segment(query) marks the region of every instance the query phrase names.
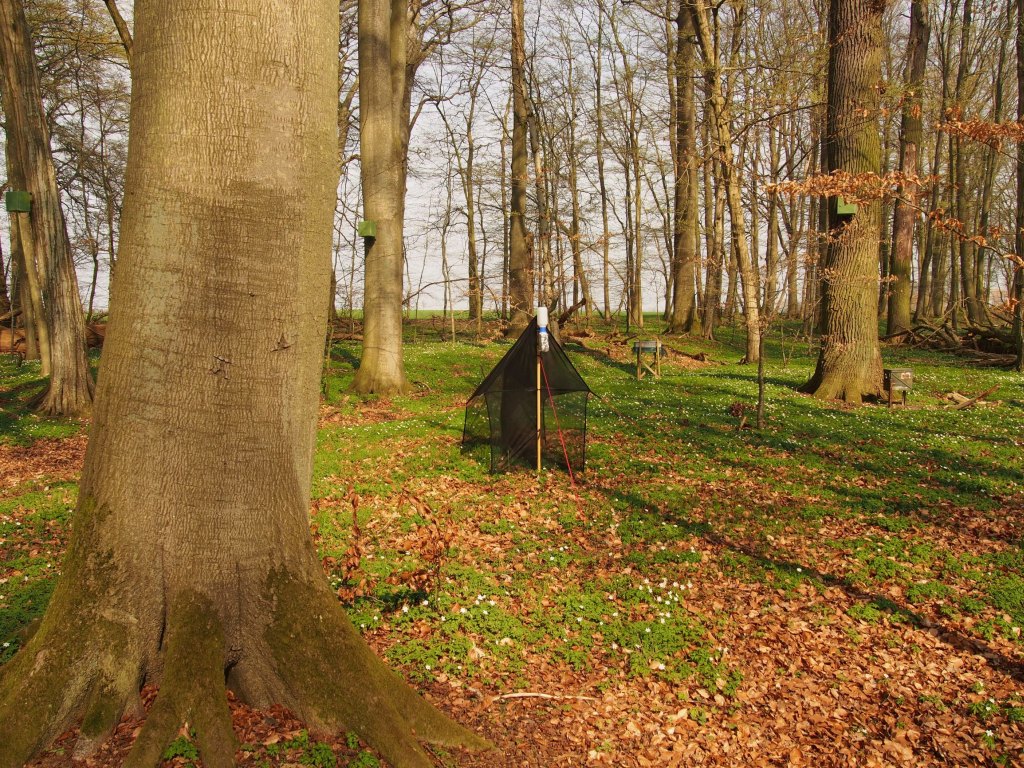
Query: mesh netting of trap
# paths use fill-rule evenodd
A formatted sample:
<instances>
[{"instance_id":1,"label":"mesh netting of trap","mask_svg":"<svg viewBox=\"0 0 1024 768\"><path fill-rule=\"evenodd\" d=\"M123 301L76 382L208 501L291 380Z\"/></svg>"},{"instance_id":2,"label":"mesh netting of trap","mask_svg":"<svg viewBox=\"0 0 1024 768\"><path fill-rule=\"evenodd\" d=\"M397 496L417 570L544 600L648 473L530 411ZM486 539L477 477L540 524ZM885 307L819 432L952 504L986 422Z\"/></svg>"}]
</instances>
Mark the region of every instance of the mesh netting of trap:
<instances>
[{"instance_id":1,"label":"mesh netting of trap","mask_svg":"<svg viewBox=\"0 0 1024 768\"><path fill-rule=\"evenodd\" d=\"M585 468L588 401L591 391L559 344L552 338L547 352L541 353L540 400L540 428L538 434L537 327L533 320L509 351L481 383L467 404L463 437L463 450L489 466L492 472L504 471L517 466L536 467L539 434L542 466L564 468L577 473Z\"/></svg>"}]
</instances>

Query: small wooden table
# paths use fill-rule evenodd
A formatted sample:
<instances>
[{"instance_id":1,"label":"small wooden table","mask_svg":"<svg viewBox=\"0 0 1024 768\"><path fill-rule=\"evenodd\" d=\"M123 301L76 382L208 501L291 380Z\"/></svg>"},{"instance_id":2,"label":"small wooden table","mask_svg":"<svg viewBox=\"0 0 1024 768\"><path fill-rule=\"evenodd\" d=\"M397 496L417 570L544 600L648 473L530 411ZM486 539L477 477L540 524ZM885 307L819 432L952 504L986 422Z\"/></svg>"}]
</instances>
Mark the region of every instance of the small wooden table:
<instances>
[{"instance_id":1,"label":"small wooden table","mask_svg":"<svg viewBox=\"0 0 1024 768\"><path fill-rule=\"evenodd\" d=\"M648 372L656 378L660 378L661 374L660 364L662 355L662 345L660 340L645 340L633 342L633 349L636 353L636 372L637 380L641 380ZM654 355L654 366L652 369L643 359L643 353L650 350Z\"/></svg>"}]
</instances>

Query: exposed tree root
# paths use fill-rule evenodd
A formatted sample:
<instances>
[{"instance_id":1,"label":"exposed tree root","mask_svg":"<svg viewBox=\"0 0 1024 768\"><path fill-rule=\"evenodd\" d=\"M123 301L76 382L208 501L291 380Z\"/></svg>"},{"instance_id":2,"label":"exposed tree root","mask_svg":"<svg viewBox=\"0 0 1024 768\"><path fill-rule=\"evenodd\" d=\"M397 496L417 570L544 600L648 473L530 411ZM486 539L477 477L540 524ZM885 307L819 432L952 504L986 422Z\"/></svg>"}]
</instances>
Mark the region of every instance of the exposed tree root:
<instances>
[{"instance_id":1,"label":"exposed tree root","mask_svg":"<svg viewBox=\"0 0 1024 768\"><path fill-rule=\"evenodd\" d=\"M352 729L397 768L429 768L433 763L419 743L482 750L493 748L490 743L457 724L425 701L372 653L328 590L312 584L303 584L283 574L272 578L270 591L276 606L274 623L268 628L266 638L272 651L277 674L289 689L287 705L302 719L330 731Z\"/></svg>"},{"instance_id":2,"label":"exposed tree root","mask_svg":"<svg viewBox=\"0 0 1024 768\"><path fill-rule=\"evenodd\" d=\"M0 768L21 768L28 759L46 746L69 725L82 718L82 738L75 752L84 757L108 736L129 704L138 699L138 666L117 656L122 647L103 627L78 635L73 631L82 624L76 621L55 630L44 624L25 650L5 666L0 681Z\"/></svg>"},{"instance_id":3,"label":"exposed tree root","mask_svg":"<svg viewBox=\"0 0 1024 768\"><path fill-rule=\"evenodd\" d=\"M798 388L798 391L823 400L838 400L851 405L860 405L864 400L881 399L882 393L880 376L877 383L869 383L870 378L873 382L874 378L866 376L861 372L845 370L838 373L826 374L817 371L808 382Z\"/></svg>"},{"instance_id":4,"label":"exposed tree root","mask_svg":"<svg viewBox=\"0 0 1024 768\"><path fill-rule=\"evenodd\" d=\"M21 768L30 757L49 743L59 731L79 715L77 703L84 697L87 681L80 679L69 679L68 670L78 664L77 654L45 650L34 654L30 645L3 668L0 680L0 768Z\"/></svg>"},{"instance_id":5,"label":"exposed tree root","mask_svg":"<svg viewBox=\"0 0 1024 768\"><path fill-rule=\"evenodd\" d=\"M164 673L159 692L142 729L124 764L124 768L149 768L158 764L162 754L182 726L194 728L196 740L205 765L209 768L231 768L234 764L234 754L237 746L223 685L225 650L223 632L212 604L198 593L185 593L174 599L169 608Z\"/></svg>"},{"instance_id":6,"label":"exposed tree root","mask_svg":"<svg viewBox=\"0 0 1024 768\"><path fill-rule=\"evenodd\" d=\"M324 732L354 731L397 768L430 768L434 763L422 744L483 750L492 746L430 705L373 654L324 583L277 572L271 575L259 598L265 608L263 625L232 634L232 645L242 636L244 648L228 648L227 631L213 601L196 591L186 590L169 597L160 657L159 691L125 763L125 768L155 768L169 743L184 729L191 733L207 768L232 768L237 746L226 695L226 680L250 703L281 703L316 730ZM44 623L25 650L3 668L0 680L0 768L20 768L65 729L81 719L81 735L74 751L79 758L91 754L112 732L126 710L139 705L139 691L146 678L140 627L131 621L111 622L100 612L71 611L72 621L52 626ZM67 600L68 591L59 589L53 600ZM48 618L62 613L50 610Z\"/></svg>"}]
</instances>

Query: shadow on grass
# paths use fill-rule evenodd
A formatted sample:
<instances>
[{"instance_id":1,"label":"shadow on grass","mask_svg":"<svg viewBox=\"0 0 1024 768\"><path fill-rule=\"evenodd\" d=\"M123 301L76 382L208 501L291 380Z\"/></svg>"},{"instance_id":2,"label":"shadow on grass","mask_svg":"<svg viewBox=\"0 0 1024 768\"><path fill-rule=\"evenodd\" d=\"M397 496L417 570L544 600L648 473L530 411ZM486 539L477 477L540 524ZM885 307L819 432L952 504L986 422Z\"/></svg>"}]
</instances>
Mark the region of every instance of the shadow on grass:
<instances>
[{"instance_id":1,"label":"shadow on grass","mask_svg":"<svg viewBox=\"0 0 1024 768\"><path fill-rule=\"evenodd\" d=\"M738 373L718 372L715 373L715 378L738 381L756 387L758 382L757 377L757 371L756 367L751 367L750 375L743 375ZM804 382L791 379L786 379L771 375L766 375L764 379L766 385L787 389L795 393Z\"/></svg>"},{"instance_id":2,"label":"shadow on grass","mask_svg":"<svg viewBox=\"0 0 1024 768\"><path fill-rule=\"evenodd\" d=\"M567 342L565 346L565 351L574 354L578 354L589 358L595 361L603 367L628 373L630 376L635 377L636 368L635 363L626 363L617 361L601 350L583 346L577 342Z\"/></svg>"},{"instance_id":3,"label":"shadow on grass","mask_svg":"<svg viewBox=\"0 0 1024 768\"><path fill-rule=\"evenodd\" d=\"M344 346L337 344L332 344L330 355L330 359L333 364L335 361L347 363L354 371L358 368L361 358L348 346Z\"/></svg>"},{"instance_id":4,"label":"shadow on grass","mask_svg":"<svg viewBox=\"0 0 1024 768\"><path fill-rule=\"evenodd\" d=\"M889 615L898 620L907 621L916 628L933 633L941 642L958 651L982 656L991 668L1024 683L1024 663L1004 655L984 640L966 635L957 630L924 617L904 604L865 589L851 582L849 578L832 574L804 564L782 558L762 547L735 540L719 531L710 523L692 520L685 516L663 510L658 513L663 522L673 523L679 530L702 539L717 548L747 558L754 566L764 571L783 575L793 582L808 580L841 590L857 604ZM637 511L647 510L649 515L658 506L636 494L604 489L605 494Z\"/></svg>"},{"instance_id":5,"label":"shadow on grass","mask_svg":"<svg viewBox=\"0 0 1024 768\"><path fill-rule=\"evenodd\" d=\"M0 436L9 438L19 443L30 442L34 437L25 430L25 420L33 414L32 404L40 397L45 390L47 385L45 380L38 379L25 382L9 389L0 392Z\"/></svg>"},{"instance_id":6,"label":"shadow on grass","mask_svg":"<svg viewBox=\"0 0 1024 768\"><path fill-rule=\"evenodd\" d=\"M930 621L906 606L857 586L844 577L836 576L811 567L773 558L761 549L739 542L712 531L703 538L717 546L748 556L765 569L788 569L795 574L816 580L825 585L842 590L847 596L865 606L871 605L893 616L909 622L916 628L929 631L935 630L937 639L958 651L975 655L979 653L990 667L1019 681L1024 682L1024 664L995 651L989 643L981 639L968 636L939 622Z\"/></svg>"}]
</instances>

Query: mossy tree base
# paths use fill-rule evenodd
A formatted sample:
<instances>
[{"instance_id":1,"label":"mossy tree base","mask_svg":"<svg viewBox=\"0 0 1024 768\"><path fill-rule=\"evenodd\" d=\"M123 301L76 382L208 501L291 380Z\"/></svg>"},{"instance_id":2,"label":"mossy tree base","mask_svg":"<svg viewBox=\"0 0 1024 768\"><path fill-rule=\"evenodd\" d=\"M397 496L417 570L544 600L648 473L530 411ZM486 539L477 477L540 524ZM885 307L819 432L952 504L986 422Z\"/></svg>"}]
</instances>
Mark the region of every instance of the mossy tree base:
<instances>
[{"instance_id":1,"label":"mossy tree base","mask_svg":"<svg viewBox=\"0 0 1024 768\"><path fill-rule=\"evenodd\" d=\"M310 583L279 571L268 575L258 595L232 596L270 606L270 623L257 622L243 631L226 625L221 614L234 600L219 600L220 607L200 592L184 589L168 599L155 654L144 647L155 633L121 615L113 604L71 613L69 622L44 624L23 652L4 668L0 680L0 768L20 768L68 727L80 722L81 730L74 756L87 758L110 735L126 711L141 712L139 692L144 683L157 682L158 694L125 763L125 768L149 768L159 765L164 751L184 726L192 730L205 765L209 768L233 767L237 745L227 704L226 687L255 707L281 703L318 731L329 732L353 731L397 768L427 768L434 765L421 743L478 750L491 748L488 742L458 725L428 703L377 658L358 634L325 584ZM67 589L54 600L70 599Z\"/></svg>"},{"instance_id":2,"label":"mossy tree base","mask_svg":"<svg viewBox=\"0 0 1024 768\"><path fill-rule=\"evenodd\" d=\"M842 365L836 364L826 370L820 362L817 370L810 380L798 390L822 400L837 400L852 404L860 404L866 400L877 400L883 398L882 379L882 364L880 355L875 349L872 357L862 363Z\"/></svg>"},{"instance_id":3,"label":"mossy tree base","mask_svg":"<svg viewBox=\"0 0 1024 768\"><path fill-rule=\"evenodd\" d=\"M365 363L365 356L364 362L357 371L351 387L354 392L361 395L380 395L385 396L409 394L414 389L401 370L393 371L375 369Z\"/></svg>"}]
</instances>

